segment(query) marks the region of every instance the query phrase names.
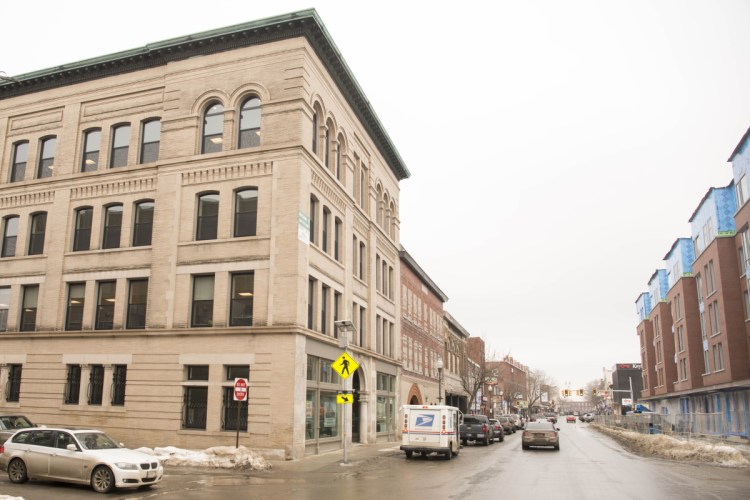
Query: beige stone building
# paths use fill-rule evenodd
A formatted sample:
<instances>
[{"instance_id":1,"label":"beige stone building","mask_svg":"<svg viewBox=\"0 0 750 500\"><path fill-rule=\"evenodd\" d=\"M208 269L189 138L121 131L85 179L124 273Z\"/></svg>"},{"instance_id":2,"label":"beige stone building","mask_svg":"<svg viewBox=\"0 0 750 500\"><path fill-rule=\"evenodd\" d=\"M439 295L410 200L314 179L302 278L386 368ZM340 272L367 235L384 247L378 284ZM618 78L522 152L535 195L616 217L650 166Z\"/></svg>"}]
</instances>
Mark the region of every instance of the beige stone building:
<instances>
[{"instance_id":1,"label":"beige stone building","mask_svg":"<svg viewBox=\"0 0 750 500\"><path fill-rule=\"evenodd\" d=\"M399 372L399 182L410 174L315 11L306 11L178 38L98 58L18 76L0 84L0 412L22 412L38 423L101 427L130 446L179 446L193 449L233 443L239 427L240 443L288 459L341 446L344 423L335 392L343 386L331 365L342 352L333 322L351 318L356 328L349 351L360 366L353 376L352 440L366 443L394 436ZM233 401L234 378L249 378L249 404Z\"/></svg>"}]
</instances>

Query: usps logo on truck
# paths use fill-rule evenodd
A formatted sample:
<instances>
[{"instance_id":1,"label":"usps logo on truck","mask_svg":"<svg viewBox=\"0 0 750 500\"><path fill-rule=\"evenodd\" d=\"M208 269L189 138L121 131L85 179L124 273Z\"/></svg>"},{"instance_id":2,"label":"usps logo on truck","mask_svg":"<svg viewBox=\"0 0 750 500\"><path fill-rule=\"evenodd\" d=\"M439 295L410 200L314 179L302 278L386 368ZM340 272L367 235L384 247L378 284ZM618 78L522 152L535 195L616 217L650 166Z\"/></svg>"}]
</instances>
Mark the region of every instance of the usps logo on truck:
<instances>
[{"instance_id":1,"label":"usps logo on truck","mask_svg":"<svg viewBox=\"0 0 750 500\"><path fill-rule=\"evenodd\" d=\"M431 429L433 425L435 417L434 414L421 414L417 416L415 422L415 428L426 428Z\"/></svg>"}]
</instances>

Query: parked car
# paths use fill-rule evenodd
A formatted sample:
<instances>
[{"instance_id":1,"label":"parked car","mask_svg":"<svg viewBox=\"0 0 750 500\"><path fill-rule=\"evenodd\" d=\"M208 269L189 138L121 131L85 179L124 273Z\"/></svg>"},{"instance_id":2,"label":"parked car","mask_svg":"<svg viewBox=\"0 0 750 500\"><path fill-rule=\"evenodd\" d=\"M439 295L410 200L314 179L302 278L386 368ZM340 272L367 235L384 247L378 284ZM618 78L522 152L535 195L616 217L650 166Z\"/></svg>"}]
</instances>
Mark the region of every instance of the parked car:
<instances>
[{"instance_id":1,"label":"parked car","mask_svg":"<svg viewBox=\"0 0 750 500\"><path fill-rule=\"evenodd\" d=\"M510 417L506 416L499 416L497 419L501 424L506 435L515 433L515 425L513 421Z\"/></svg>"},{"instance_id":2,"label":"parked car","mask_svg":"<svg viewBox=\"0 0 750 500\"><path fill-rule=\"evenodd\" d=\"M510 417L514 419L515 423L515 426L517 430L522 430L524 427L524 421L519 414L511 414Z\"/></svg>"},{"instance_id":3,"label":"parked car","mask_svg":"<svg viewBox=\"0 0 750 500\"><path fill-rule=\"evenodd\" d=\"M7 471L11 483L23 483L31 479L42 479L80 484L89 484L96 492L107 493L118 487L147 488L160 482L163 478L164 470L158 459L150 455L126 448L101 431L95 430L75 430L63 428L33 428L16 432L0 449L0 469Z\"/></svg>"},{"instance_id":4,"label":"parked car","mask_svg":"<svg viewBox=\"0 0 750 500\"><path fill-rule=\"evenodd\" d=\"M522 449L527 450L532 446L551 446L556 450L560 450L559 435L559 429L553 423L549 422L536 421L528 423L522 435Z\"/></svg>"},{"instance_id":5,"label":"parked car","mask_svg":"<svg viewBox=\"0 0 750 500\"><path fill-rule=\"evenodd\" d=\"M505 433L504 429L501 423L496 419L489 419L489 422L493 425L495 436L498 442L503 442Z\"/></svg>"},{"instance_id":6,"label":"parked car","mask_svg":"<svg viewBox=\"0 0 750 500\"><path fill-rule=\"evenodd\" d=\"M34 427L34 424L26 417L22 415L12 414L0 414L0 445L4 443L8 439L16 432L21 429Z\"/></svg>"},{"instance_id":7,"label":"parked car","mask_svg":"<svg viewBox=\"0 0 750 500\"><path fill-rule=\"evenodd\" d=\"M593 421L594 419L594 415L591 413L586 413L582 416L582 420L585 422L589 423Z\"/></svg>"},{"instance_id":8,"label":"parked car","mask_svg":"<svg viewBox=\"0 0 750 500\"><path fill-rule=\"evenodd\" d=\"M465 415L462 423L460 427L460 438L463 445L466 445L470 441L478 443L482 442L485 446L494 443L495 438L494 433L494 426L491 425L487 416L483 415Z\"/></svg>"},{"instance_id":9,"label":"parked car","mask_svg":"<svg viewBox=\"0 0 750 500\"><path fill-rule=\"evenodd\" d=\"M576 423L576 416L574 415L567 415L566 418L566 422L569 423Z\"/></svg>"}]
</instances>

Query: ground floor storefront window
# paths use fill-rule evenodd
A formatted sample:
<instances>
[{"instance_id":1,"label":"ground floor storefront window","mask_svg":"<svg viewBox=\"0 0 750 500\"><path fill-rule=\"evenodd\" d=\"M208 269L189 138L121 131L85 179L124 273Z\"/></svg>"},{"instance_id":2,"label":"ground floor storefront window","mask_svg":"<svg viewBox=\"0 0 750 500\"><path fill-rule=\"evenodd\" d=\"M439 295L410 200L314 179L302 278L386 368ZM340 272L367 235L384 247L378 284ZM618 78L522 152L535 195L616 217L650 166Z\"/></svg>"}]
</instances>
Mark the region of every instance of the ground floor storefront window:
<instances>
[{"instance_id":1,"label":"ground floor storefront window","mask_svg":"<svg viewBox=\"0 0 750 500\"><path fill-rule=\"evenodd\" d=\"M336 374L331 367L332 361L308 355L307 374L306 413L306 440L340 437L341 405L337 404L336 397L340 383Z\"/></svg>"},{"instance_id":2,"label":"ground floor storefront window","mask_svg":"<svg viewBox=\"0 0 750 500\"><path fill-rule=\"evenodd\" d=\"M383 373L377 373L377 411L376 432L379 434L395 432L395 422L396 380L396 376Z\"/></svg>"}]
</instances>

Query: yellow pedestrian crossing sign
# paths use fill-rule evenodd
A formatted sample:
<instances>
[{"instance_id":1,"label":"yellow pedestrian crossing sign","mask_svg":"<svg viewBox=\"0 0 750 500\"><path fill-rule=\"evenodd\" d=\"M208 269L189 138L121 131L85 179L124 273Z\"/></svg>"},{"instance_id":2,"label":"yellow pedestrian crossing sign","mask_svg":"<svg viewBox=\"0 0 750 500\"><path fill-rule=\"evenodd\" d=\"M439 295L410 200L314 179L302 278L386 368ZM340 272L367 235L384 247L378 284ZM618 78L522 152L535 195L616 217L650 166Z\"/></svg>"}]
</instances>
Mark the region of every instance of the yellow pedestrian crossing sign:
<instances>
[{"instance_id":1,"label":"yellow pedestrian crossing sign","mask_svg":"<svg viewBox=\"0 0 750 500\"><path fill-rule=\"evenodd\" d=\"M346 379L357 370L359 366L354 359L345 352L344 352L333 362L332 368L344 379Z\"/></svg>"},{"instance_id":2,"label":"yellow pedestrian crossing sign","mask_svg":"<svg viewBox=\"0 0 750 500\"><path fill-rule=\"evenodd\" d=\"M349 393L340 393L338 394L337 395L337 403L340 404L353 404L353 394Z\"/></svg>"}]
</instances>

